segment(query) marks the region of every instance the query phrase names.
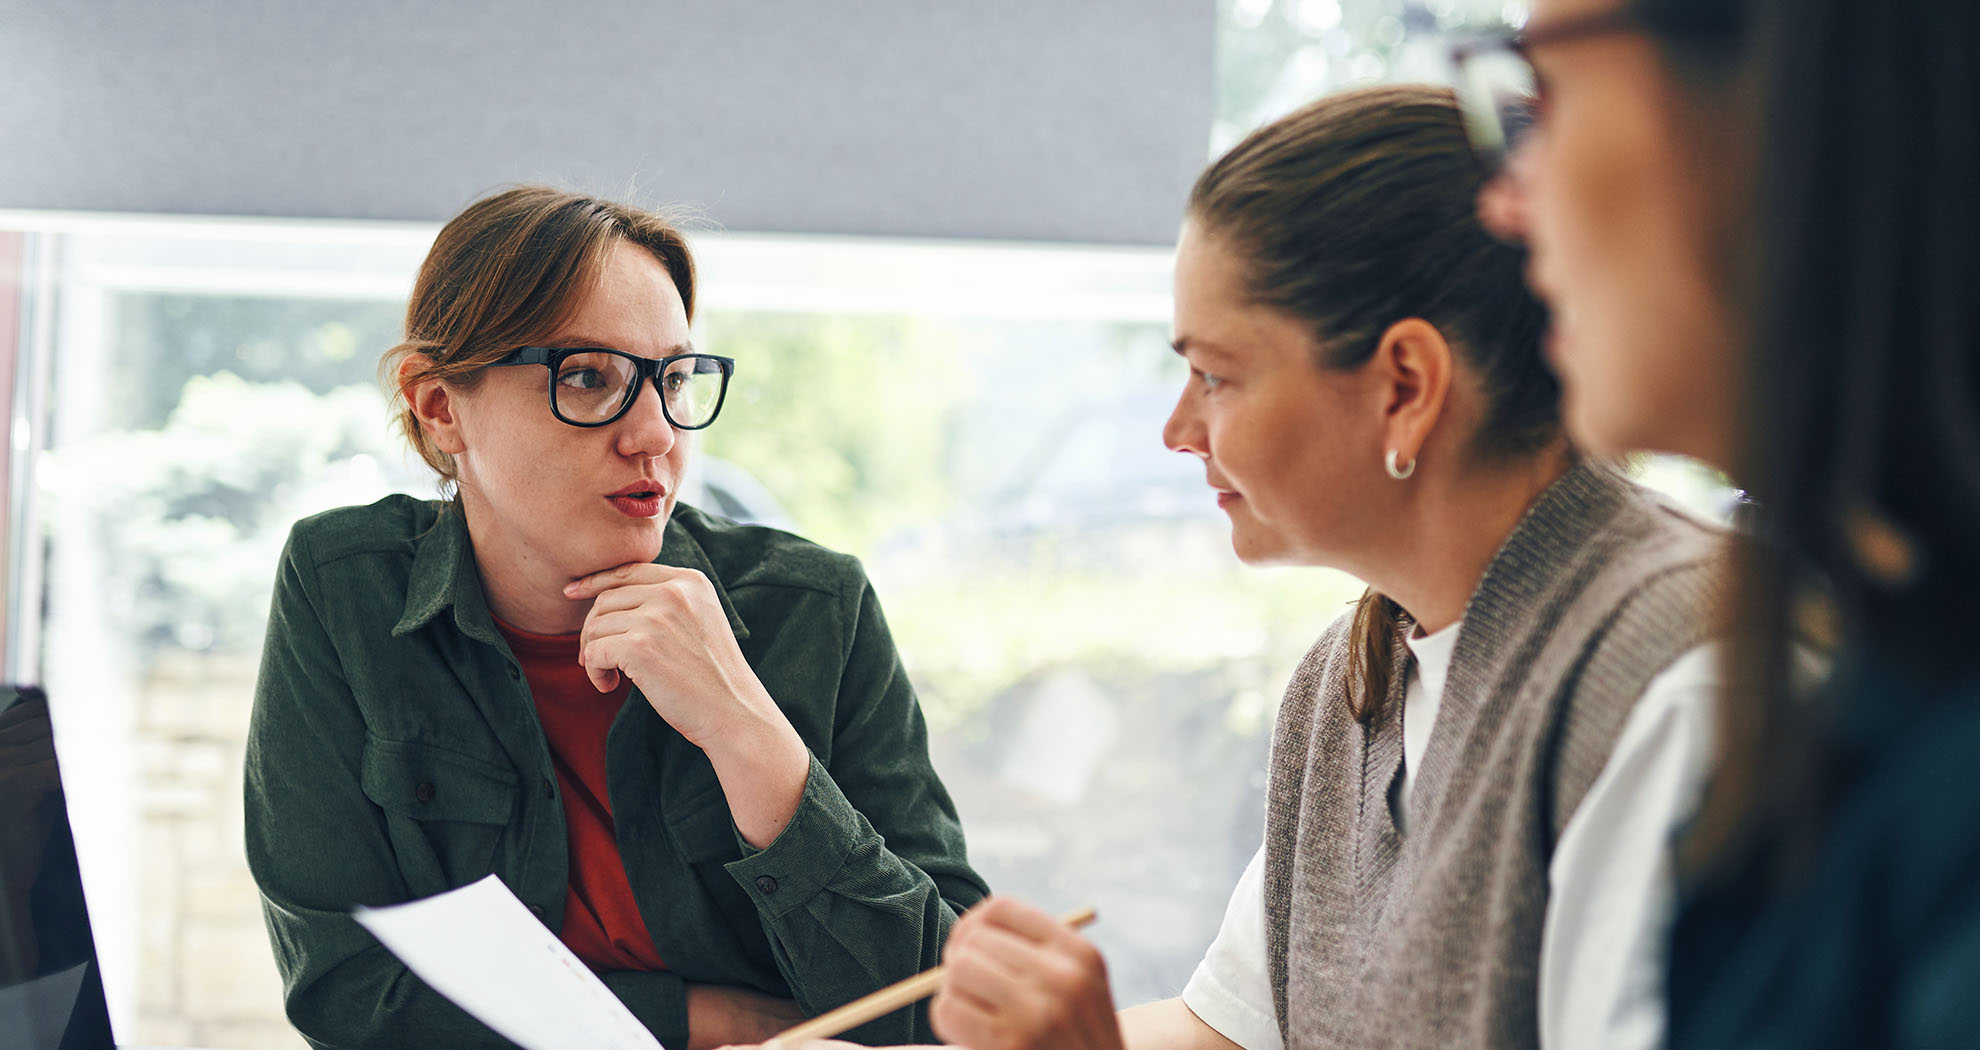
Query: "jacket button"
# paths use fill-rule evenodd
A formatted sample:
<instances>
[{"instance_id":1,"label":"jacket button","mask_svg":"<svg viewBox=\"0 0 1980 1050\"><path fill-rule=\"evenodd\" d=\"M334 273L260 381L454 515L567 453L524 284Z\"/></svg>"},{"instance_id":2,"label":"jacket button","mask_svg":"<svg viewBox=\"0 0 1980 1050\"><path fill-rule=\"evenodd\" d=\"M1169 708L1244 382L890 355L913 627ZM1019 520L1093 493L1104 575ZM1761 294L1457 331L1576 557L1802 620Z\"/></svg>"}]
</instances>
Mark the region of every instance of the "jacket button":
<instances>
[{"instance_id":1,"label":"jacket button","mask_svg":"<svg viewBox=\"0 0 1980 1050\"><path fill-rule=\"evenodd\" d=\"M532 904L527 907L533 916L541 920L544 918L544 910L540 905Z\"/></svg>"},{"instance_id":2,"label":"jacket button","mask_svg":"<svg viewBox=\"0 0 1980 1050\"><path fill-rule=\"evenodd\" d=\"M546 778L541 781L541 791L545 799L555 799L555 789L553 783Z\"/></svg>"},{"instance_id":3,"label":"jacket button","mask_svg":"<svg viewBox=\"0 0 1980 1050\"><path fill-rule=\"evenodd\" d=\"M422 803L431 801L436 795L436 786L430 782L422 782L416 786L414 794L417 800Z\"/></svg>"},{"instance_id":4,"label":"jacket button","mask_svg":"<svg viewBox=\"0 0 1980 1050\"><path fill-rule=\"evenodd\" d=\"M766 874L755 879L755 884L760 893L766 896L773 895L778 891L778 881L773 877Z\"/></svg>"},{"instance_id":5,"label":"jacket button","mask_svg":"<svg viewBox=\"0 0 1980 1050\"><path fill-rule=\"evenodd\" d=\"M509 675L512 680L520 680L520 674L519 668L514 664L510 664L507 668Z\"/></svg>"}]
</instances>

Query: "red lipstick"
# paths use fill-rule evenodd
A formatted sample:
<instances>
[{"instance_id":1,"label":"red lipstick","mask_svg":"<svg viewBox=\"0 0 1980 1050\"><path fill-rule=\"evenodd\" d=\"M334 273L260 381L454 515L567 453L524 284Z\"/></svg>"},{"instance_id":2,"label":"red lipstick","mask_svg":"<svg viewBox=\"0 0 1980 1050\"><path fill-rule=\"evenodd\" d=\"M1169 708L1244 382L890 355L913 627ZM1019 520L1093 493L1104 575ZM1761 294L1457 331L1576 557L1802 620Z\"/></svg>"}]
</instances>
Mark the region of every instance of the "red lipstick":
<instances>
[{"instance_id":1,"label":"red lipstick","mask_svg":"<svg viewBox=\"0 0 1980 1050\"><path fill-rule=\"evenodd\" d=\"M661 511L666 493L665 487L656 480L643 479L609 494L605 497L617 510L628 517L641 518L655 518Z\"/></svg>"}]
</instances>

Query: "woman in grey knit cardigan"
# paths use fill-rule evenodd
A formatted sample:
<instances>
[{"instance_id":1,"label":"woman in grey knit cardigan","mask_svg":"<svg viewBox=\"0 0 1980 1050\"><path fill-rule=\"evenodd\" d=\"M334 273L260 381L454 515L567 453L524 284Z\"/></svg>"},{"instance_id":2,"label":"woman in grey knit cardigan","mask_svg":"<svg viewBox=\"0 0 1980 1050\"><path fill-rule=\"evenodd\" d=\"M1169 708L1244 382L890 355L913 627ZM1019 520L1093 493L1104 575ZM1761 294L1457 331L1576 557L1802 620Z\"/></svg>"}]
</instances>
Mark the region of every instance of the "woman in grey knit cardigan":
<instances>
[{"instance_id":1,"label":"woman in grey knit cardigan","mask_svg":"<svg viewBox=\"0 0 1980 1050\"><path fill-rule=\"evenodd\" d=\"M1661 959L1670 895L1666 841L1694 804L1714 676L1702 617L1720 538L1571 448L1560 429L1557 386L1540 348L1547 318L1522 285L1524 253L1481 229L1473 206L1483 175L1448 91L1389 86L1328 97L1254 133L1202 174L1192 193L1176 259L1175 342L1190 375L1163 436L1169 447L1199 457L1244 561L1333 566L1369 581L1369 594L1321 637L1291 678L1274 732L1265 843L1233 896L1223 929L1181 997L1115 1015L1098 950L1027 905L995 898L964 915L945 952L949 976L931 1015L944 1038L975 1047L1486 1047L1655 1046L1662 1036Z\"/></svg>"}]
</instances>

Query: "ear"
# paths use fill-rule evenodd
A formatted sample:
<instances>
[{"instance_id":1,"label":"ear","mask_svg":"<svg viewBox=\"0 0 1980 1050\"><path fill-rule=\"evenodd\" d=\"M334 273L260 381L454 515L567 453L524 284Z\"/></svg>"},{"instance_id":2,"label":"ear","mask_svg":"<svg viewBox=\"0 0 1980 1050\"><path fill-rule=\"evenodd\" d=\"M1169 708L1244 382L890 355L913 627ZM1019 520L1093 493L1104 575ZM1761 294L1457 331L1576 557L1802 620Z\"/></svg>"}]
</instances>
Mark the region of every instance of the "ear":
<instances>
[{"instance_id":1,"label":"ear","mask_svg":"<svg viewBox=\"0 0 1980 1050\"><path fill-rule=\"evenodd\" d=\"M422 379L409 386L403 384L429 360L417 355L408 355L400 364L399 375L405 401L420 426L437 448L450 455L457 455L466 449L457 413L458 405L457 392L444 381L437 378Z\"/></svg>"},{"instance_id":2,"label":"ear","mask_svg":"<svg viewBox=\"0 0 1980 1050\"><path fill-rule=\"evenodd\" d=\"M1531 187L1534 180L1536 142L1544 132L1537 126L1508 159L1502 169L1482 186L1476 199L1476 210L1482 226L1494 236L1509 243L1524 244L1531 232Z\"/></svg>"},{"instance_id":3,"label":"ear","mask_svg":"<svg viewBox=\"0 0 1980 1050\"><path fill-rule=\"evenodd\" d=\"M1441 332L1433 325L1418 317L1395 322L1383 334L1371 362L1382 382L1384 402L1383 438L1385 451L1394 450L1400 460L1413 465L1444 412L1454 373L1453 351Z\"/></svg>"}]
</instances>

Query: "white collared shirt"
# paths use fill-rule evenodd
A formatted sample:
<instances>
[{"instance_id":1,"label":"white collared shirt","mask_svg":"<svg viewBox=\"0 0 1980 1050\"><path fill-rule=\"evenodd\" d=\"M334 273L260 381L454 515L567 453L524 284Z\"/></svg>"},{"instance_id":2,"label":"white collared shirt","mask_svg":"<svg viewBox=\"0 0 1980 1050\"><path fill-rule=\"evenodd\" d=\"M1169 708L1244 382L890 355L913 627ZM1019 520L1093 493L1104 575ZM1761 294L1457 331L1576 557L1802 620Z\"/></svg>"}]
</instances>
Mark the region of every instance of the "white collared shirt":
<instances>
[{"instance_id":1,"label":"white collared shirt","mask_svg":"<svg viewBox=\"0 0 1980 1050\"><path fill-rule=\"evenodd\" d=\"M1564 829L1549 865L1549 893L1542 935L1539 983L1540 1045L1548 1050L1649 1050L1662 1046L1664 1031L1663 978L1666 939L1675 906L1673 836L1697 808L1710 757L1713 706L1719 680L1715 645L1692 648L1652 680L1625 723L1609 760ZM1222 926L1181 996L1202 1021L1247 1050L1282 1050L1267 962L1263 883L1264 851L1259 848L1231 896ZM1404 700L1404 764L1400 798L1406 803L1414 771L1421 764L1441 700L1460 624L1408 641L1415 662Z\"/></svg>"}]
</instances>

